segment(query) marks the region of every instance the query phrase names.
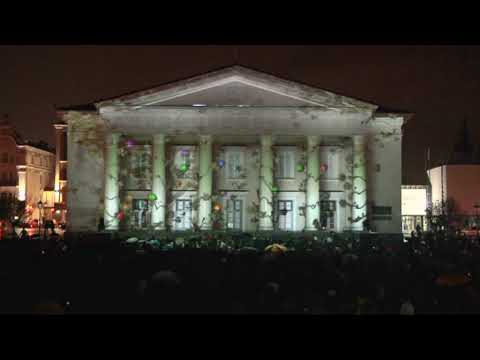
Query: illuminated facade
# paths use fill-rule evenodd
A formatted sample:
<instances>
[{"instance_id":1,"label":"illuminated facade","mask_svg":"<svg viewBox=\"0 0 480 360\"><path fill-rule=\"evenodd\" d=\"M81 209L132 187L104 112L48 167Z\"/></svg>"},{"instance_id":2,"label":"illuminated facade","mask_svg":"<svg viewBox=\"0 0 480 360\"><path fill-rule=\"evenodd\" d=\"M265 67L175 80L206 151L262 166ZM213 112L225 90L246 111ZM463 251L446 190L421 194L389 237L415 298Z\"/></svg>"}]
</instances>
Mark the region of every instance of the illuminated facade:
<instances>
[{"instance_id":1,"label":"illuminated facade","mask_svg":"<svg viewBox=\"0 0 480 360\"><path fill-rule=\"evenodd\" d=\"M55 130L55 147L56 151L54 160L55 164L54 169L54 179L53 188L49 191L44 193L44 202L48 203L52 210L52 218L58 222L62 223L66 222L66 215L67 211L66 202L67 176L67 154L66 139L67 135L66 133L67 125L63 123L57 123L53 125Z\"/></svg>"},{"instance_id":2,"label":"illuminated facade","mask_svg":"<svg viewBox=\"0 0 480 360\"><path fill-rule=\"evenodd\" d=\"M461 228L467 229L474 226L480 228L480 190L478 186L480 182L480 155L479 148L475 149L471 142L466 119L461 124L458 134L457 140L447 161L431 167L427 172L431 189L431 197L429 206L432 207L432 211L433 215L448 214L451 221L451 225Z\"/></svg>"},{"instance_id":3,"label":"illuminated facade","mask_svg":"<svg viewBox=\"0 0 480 360\"><path fill-rule=\"evenodd\" d=\"M18 178L16 165L17 159L17 141L19 138L12 126L7 122L0 123L0 196L13 198L17 197L17 184Z\"/></svg>"},{"instance_id":4,"label":"illuminated facade","mask_svg":"<svg viewBox=\"0 0 480 360\"><path fill-rule=\"evenodd\" d=\"M402 229L405 234L410 234L412 230L414 232L419 225L423 232L428 229L427 213L427 209L429 205L429 186L425 185L404 185L401 190L402 204Z\"/></svg>"},{"instance_id":5,"label":"illuminated facade","mask_svg":"<svg viewBox=\"0 0 480 360\"><path fill-rule=\"evenodd\" d=\"M157 229L188 230L196 227L207 230L214 228L244 231L264 230L307 231L321 228L335 231L371 229L378 232L401 233L401 127L410 114L381 111L378 106L241 67L236 66L110 100L82 106L58 109L58 115L68 128L68 227L74 231L95 230L102 219L108 231L152 226Z\"/></svg>"},{"instance_id":6,"label":"illuminated facade","mask_svg":"<svg viewBox=\"0 0 480 360\"><path fill-rule=\"evenodd\" d=\"M27 207L31 210L31 219L38 219L41 217L48 219L52 218L52 204L47 202L44 194L48 193L53 187L55 158L54 153L28 145L17 145L17 156L18 190L18 199L26 202ZM40 210L37 205L40 200L44 203L44 207Z\"/></svg>"},{"instance_id":7,"label":"illuminated facade","mask_svg":"<svg viewBox=\"0 0 480 360\"><path fill-rule=\"evenodd\" d=\"M432 190L431 201L434 211L434 215L438 215L442 212L441 202L449 204L444 207L444 211L449 211L454 215L459 218L458 226L467 228L473 226L480 226L480 190L478 185L480 182L480 164L451 164L447 165L442 165L428 170L428 175L431 185Z\"/></svg>"},{"instance_id":8,"label":"illuminated facade","mask_svg":"<svg viewBox=\"0 0 480 360\"><path fill-rule=\"evenodd\" d=\"M0 190L1 196L7 196L14 197L21 201L26 201L26 206L30 215L30 219L39 219L40 213L37 205L39 201L44 200L44 193L53 187L54 163L54 155L50 152L39 148L24 142L9 123L0 124L0 177L1 185ZM46 218L50 218L51 214L47 203L42 215Z\"/></svg>"}]
</instances>

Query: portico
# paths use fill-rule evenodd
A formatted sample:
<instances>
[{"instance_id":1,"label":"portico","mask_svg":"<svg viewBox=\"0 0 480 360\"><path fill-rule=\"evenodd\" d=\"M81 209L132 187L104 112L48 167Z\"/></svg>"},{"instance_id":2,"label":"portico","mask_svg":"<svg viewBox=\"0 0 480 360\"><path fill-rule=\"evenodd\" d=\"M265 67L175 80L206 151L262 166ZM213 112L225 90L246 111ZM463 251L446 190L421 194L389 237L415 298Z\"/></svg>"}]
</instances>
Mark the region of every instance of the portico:
<instances>
[{"instance_id":1,"label":"portico","mask_svg":"<svg viewBox=\"0 0 480 360\"><path fill-rule=\"evenodd\" d=\"M88 120L102 125L105 151L100 179L103 184L103 198L98 200L102 207L106 229L115 231L133 225L126 212L148 213L148 223L160 230L194 228L205 230L221 227L251 231L258 230L313 231L322 228L338 231L351 230L362 231L366 220L380 231L400 232L401 142L392 138L400 137L404 114L378 113L376 105L337 95L240 67L229 68L151 90L96 103L96 110L88 112L67 111L62 115L69 125ZM70 136L69 141L69 167L81 155L83 147ZM375 208L389 207L392 220L375 220ZM125 173L126 164L141 162L146 169L135 174ZM70 206L78 206L72 193Z\"/></svg>"}]
</instances>

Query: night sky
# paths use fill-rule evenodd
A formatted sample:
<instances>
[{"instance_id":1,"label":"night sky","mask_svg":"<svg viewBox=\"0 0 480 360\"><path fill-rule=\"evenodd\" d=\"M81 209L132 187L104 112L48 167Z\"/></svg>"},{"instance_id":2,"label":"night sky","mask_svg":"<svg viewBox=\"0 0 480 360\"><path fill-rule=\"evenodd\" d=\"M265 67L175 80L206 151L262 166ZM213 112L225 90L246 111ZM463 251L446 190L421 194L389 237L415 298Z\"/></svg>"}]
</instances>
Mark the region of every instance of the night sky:
<instances>
[{"instance_id":1,"label":"night sky","mask_svg":"<svg viewBox=\"0 0 480 360\"><path fill-rule=\"evenodd\" d=\"M472 141L479 142L480 127L477 119L480 115L480 46L238 46L237 51L237 64L376 104L386 108L411 112L416 114L404 128L403 149L403 184L425 184L424 167L424 150L430 145L432 160L445 159L456 140L460 124L466 118L469 124ZM26 139L47 141L53 145L54 140L52 123L55 119L54 107L88 103L215 70L235 63L235 48L231 46L0 46L0 112L9 115L9 119Z\"/></svg>"}]
</instances>

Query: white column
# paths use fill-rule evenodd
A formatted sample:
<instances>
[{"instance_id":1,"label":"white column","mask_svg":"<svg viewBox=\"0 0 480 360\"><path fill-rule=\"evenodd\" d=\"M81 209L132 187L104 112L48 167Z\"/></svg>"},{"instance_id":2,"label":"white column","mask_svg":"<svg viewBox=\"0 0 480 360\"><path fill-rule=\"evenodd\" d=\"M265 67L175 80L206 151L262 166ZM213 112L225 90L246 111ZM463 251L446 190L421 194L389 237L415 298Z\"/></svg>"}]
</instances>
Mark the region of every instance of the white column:
<instances>
[{"instance_id":1,"label":"white column","mask_svg":"<svg viewBox=\"0 0 480 360\"><path fill-rule=\"evenodd\" d=\"M320 167L320 160L318 144L320 140L319 136L307 136L307 173L306 196L306 225L305 230L310 231L317 230L314 224L315 220L320 221L320 187L319 183Z\"/></svg>"},{"instance_id":2,"label":"white column","mask_svg":"<svg viewBox=\"0 0 480 360\"><path fill-rule=\"evenodd\" d=\"M165 229L166 196L166 183L165 160L165 135L161 134L156 134L153 136L152 171L152 192L157 196L157 200L153 203L153 207L151 213L151 221L156 230L161 230Z\"/></svg>"},{"instance_id":3,"label":"white column","mask_svg":"<svg viewBox=\"0 0 480 360\"><path fill-rule=\"evenodd\" d=\"M260 206L259 229L269 231L273 230L273 218L272 214L273 210L273 204L272 187L274 186L273 179L273 154L272 149L273 143L273 139L271 135L261 135L261 157L260 180Z\"/></svg>"},{"instance_id":4,"label":"white column","mask_svg":"<svg viewBox=\"0 0 480 360\"><path fill-rule=\"evenodd\" d=\"M110 133L106 135L105 168L105 193L104 206L105 204L104 214L105 230L118 230L119 225L119 221L117 217L119 210L120 201L119 200L119 167L118 142L121 134L115 133Z\"/></svg>"},{"instance_id":5,"label":"white column","mask_svg":"<svg viewBox=\"0 0 480 360\"><path fill-rule=\"evenodd\" d=\"M198 189L199 205L198 224L202 230L208 230L212 228L211 217L212 176L212 139L211 135L200 135L199 156L199 176L200 176Z\"/></svg>"},{"instance_id":6,"label":"white column","mask_svg":"<svg viewBox=\"0 0 480 360\"><path fill-rule=\"evenodd\" d=\"M60 145L62 138L62 129L56 125L54 125L55 129L56 137L56 149L55 170L54 191L54 202L56 203L60 202L60 195L59 197L60 191L60 159L61 145Z\"/></svg>"},{"instance_id":7,"label":"white column","mask_svg":"<svg viewBox=\"0 0 480 360\"><path fill-rule=\"evenodd\" d=\"M27 185L26 176L26 170L23 166L20 170L17 166L18 172L18 193L17 197L19 201L26 201L26 190Z\"/></svg>"},{"instance_id":8,"label":"white column","mask_svg":"<svg viewBox=\"0 0 480 360\"><path fill-rule=\"evenodd\" d=\"M66 125L64 124L54 124L56 139L56 149L55 168L54 191L54 202L59 203L63 201L60 191L61 191L60 173L62 169L59 161L67 159L63 159L64 148L65 146L64 141L64 137Z\"/></svg>"},{"instance_id":9,"label":"white column","mask_svg":"<svg viewBox=\"0 0 480 360\"><path fill-rule=\"evenodd\" d=\"M367 205L367 167L366 148L367 140L364 135L353 135L353 169L352 173L353 179L353 187L352 191L353 195L352 204L352 230L357 231L363 230L363 223L366 219L368 206Z\"/></svg>"}]
</instances>

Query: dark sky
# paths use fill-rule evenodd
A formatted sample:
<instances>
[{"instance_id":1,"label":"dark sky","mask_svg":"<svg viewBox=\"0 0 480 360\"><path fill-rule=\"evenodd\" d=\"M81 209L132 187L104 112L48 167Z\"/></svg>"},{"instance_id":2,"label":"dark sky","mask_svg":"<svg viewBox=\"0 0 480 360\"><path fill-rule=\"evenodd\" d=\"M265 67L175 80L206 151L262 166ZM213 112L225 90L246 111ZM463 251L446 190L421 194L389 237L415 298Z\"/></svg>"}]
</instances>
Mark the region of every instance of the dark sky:
<instances>
[{"instance_id":1,"label":"dark sky","mask_svg":"<svg viewBox=\"0 0 480 360\"><path fill-rule=\"evenodd\" d=\"M432 159L443 159L454 144L461 121L467 118L473 141L479 141L480 127L477 120L480 114L480 46L239 46L237 51L239 64L282 77L390 108L409 111L416 114L405 128L403 141L404 153L403 166L404 184L424 183L424 149L430 145ZM53 129L51 125L55 118L54 106L63 106L87 103L214 70L234 63L234 46L205 46L0 46L0 112L8 115L22 135L33 140L46 140L53 144Z\"/></svg>"}]
</instances>

